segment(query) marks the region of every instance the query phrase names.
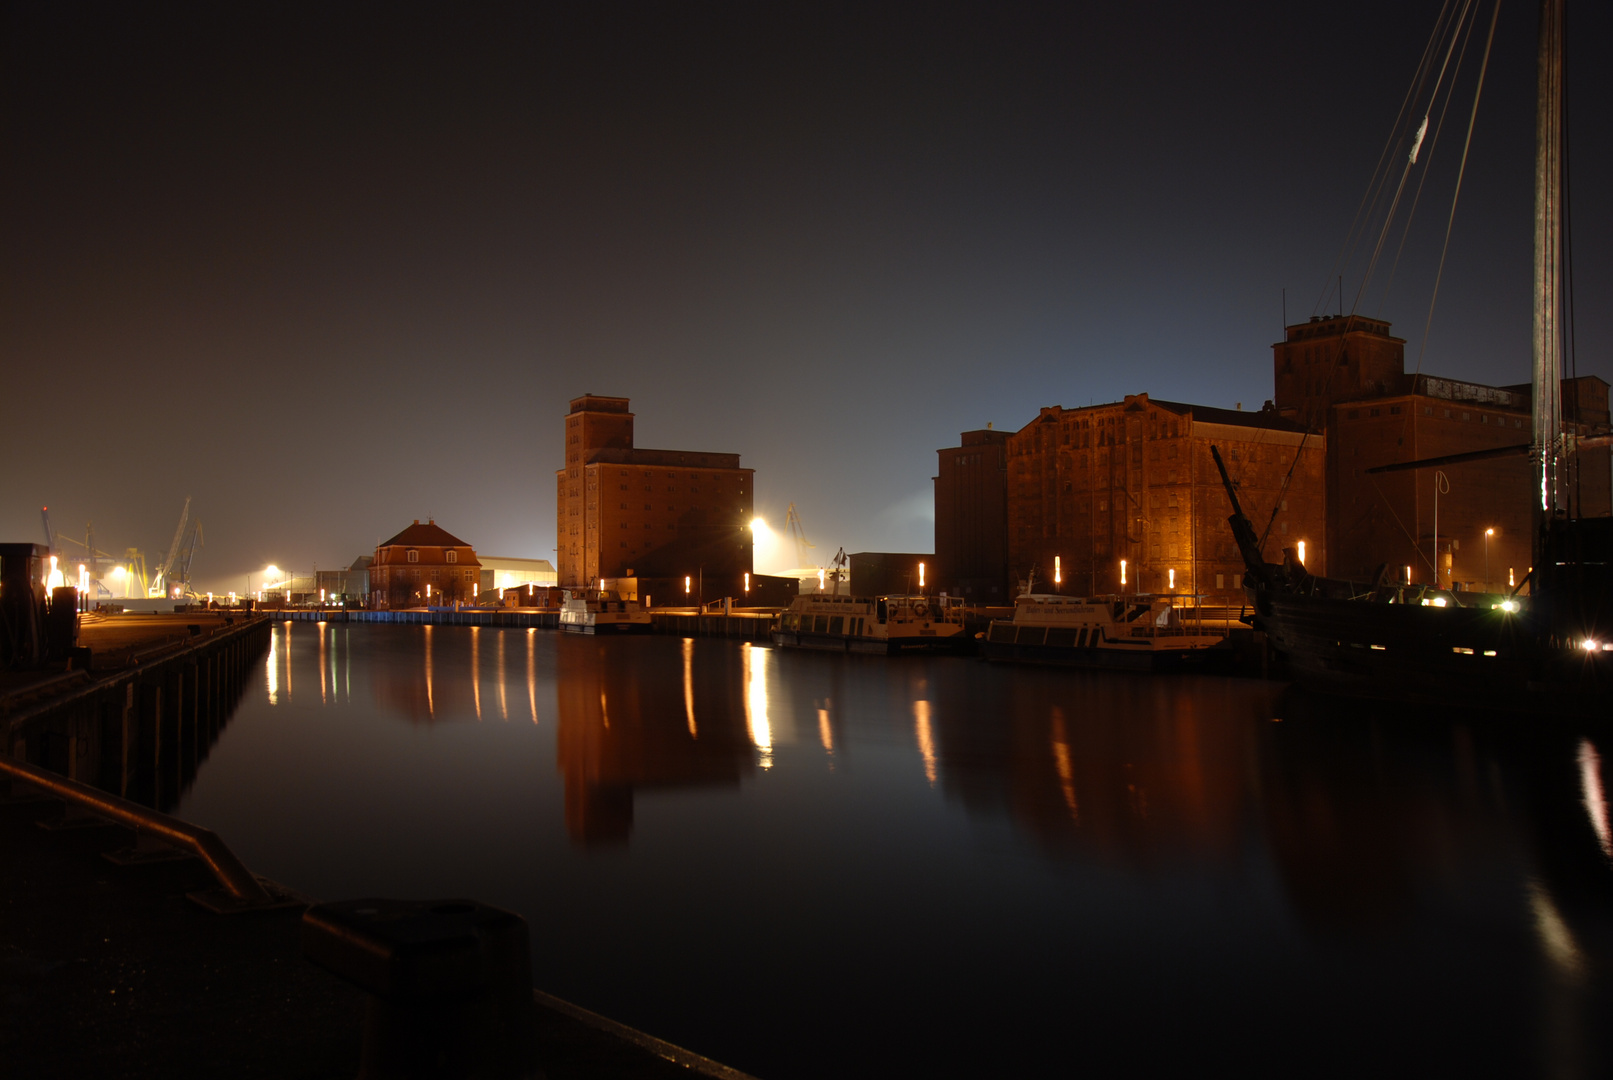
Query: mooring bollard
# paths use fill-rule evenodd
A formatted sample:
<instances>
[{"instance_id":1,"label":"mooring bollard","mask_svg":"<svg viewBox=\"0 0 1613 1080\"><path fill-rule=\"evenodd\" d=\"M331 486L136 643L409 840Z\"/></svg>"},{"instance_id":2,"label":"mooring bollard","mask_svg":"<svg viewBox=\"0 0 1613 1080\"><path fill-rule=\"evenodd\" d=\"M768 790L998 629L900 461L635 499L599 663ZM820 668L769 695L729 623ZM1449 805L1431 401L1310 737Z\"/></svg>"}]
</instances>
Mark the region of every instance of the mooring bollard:
<instances>
[{"instance_id":1,"label":"mooring bollard","mask_svg":"<svg viewBox=\"0 0 1613 1080\"><path fill-rule=\"evenodd\" d=\"M491 1080L542 1078L535 1056L534 1015L527 925L518 915L469 900L411 901L364 899L315 905L304 914L301 939L303 956L368 992L359 1077L376 1080L453 1076Z\"/></svg>"}]
</instances>

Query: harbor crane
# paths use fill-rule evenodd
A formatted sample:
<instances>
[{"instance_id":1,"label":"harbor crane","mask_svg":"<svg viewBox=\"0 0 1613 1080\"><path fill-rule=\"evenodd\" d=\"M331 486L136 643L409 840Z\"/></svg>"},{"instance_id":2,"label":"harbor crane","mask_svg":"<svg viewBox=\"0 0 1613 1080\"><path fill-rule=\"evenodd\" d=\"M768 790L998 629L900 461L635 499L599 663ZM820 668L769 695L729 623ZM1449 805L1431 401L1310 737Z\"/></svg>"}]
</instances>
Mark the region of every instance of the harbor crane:
<instances>
[{"instance_id":1,"label":"harbor crane","mask_svg":"<svg viewBox=\"0 0 1613 1080\"><path fill-rule=\"evenodd\" d=\"M42 507L41 512L44 530L51 553L59 556L65 566L82 560L88 572L90 587L97 596L114 596L115 592L105 583L109 571L126 573L133 577L139 595L145 595L145 574L143 554L136 548L128 548L122 556L100 549L94 544L93 523L86 523L84 540L57 532L52 525L47 507ZM71 557L66 546L71 545L80 552Z\"/></svg>"},{"instance_id":2,"label":"harbor crane","mask_svg":"<svg viewBox=\"0 0 1613 1080\"><path fill-rule=\"evenodd\" d=\"M788 507L786 519L786 525L794 543L797 559L797 567L804 569L812 565L808 560L807 550L816 547L807 539L800 516L793 501Z\"/></svg>"},{"instance_id":3,"label":"harbor crane","mask_svg":"<svg viewBox=\"0 0 1613 1080\"><path fill-rule=\"evenodd\" d=\"M147 598L162 598L167 596L174 566L179 556L181 543L185 536L185 531L189 516L191 497L187 496L173 539L164 555L163 562L153 577L147 590Z\"/></svg>"}]
</instances>

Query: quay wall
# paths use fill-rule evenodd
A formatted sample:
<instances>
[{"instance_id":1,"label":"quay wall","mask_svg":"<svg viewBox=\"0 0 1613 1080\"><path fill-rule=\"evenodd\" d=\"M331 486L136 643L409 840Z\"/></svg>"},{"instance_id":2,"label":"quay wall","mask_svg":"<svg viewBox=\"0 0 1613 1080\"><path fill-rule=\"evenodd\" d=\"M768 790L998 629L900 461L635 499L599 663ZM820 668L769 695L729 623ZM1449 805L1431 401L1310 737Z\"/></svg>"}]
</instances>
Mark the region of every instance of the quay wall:
<instances>
[{"instance_id":1,"label":"quay wall","mask_svg":"<svg viewBox=\"0 0 1613 1080\"><path fill-rule=\"evenodd\" d=\"M162 811L176 805L246 688L252 669L269 644L271 620L258 614L181 641L161 642L130 651L125 665L113 670L67 671L12 690L0 698L0 746L9 756Z\"/></svg>"}]
</instances>

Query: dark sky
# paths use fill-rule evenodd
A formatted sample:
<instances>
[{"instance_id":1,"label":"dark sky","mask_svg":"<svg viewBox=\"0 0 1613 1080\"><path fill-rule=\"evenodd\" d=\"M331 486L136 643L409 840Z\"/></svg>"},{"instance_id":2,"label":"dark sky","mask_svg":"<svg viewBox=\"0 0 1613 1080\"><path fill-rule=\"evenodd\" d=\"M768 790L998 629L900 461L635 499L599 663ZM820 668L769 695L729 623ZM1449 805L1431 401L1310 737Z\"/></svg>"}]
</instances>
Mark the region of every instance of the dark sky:
<instances>
[{"instance_id":1,"label":"dark sky","mask_svg":"<svg viewBox=\"0 0 1613 1080\"><path fill-rule=\"evenodd\" d=\"M1044 405L1086 405L1131 393L1253 409L1271 394L1270 345L1279 336L1285 286L1290 322L1315 311L1435 19L1436 2L1338 5L583 5L342 9L192 12L144 5L12 4L4 37L4 255L0 297L6 410L0 536L37 540L43 503L65 533L93 519L102 547L164 549L187 494L207 536L194 568L202 588L235 588L265 564L338 566L427 513L485 553L551 558L562 418L570 398L588 392L632 397L641 446L737 452L757 471L757 510L777 525L793 500L819 550L930 550L933 454L972 427L1021 427ZM1424 370L1477 382L1528 380L1534 9L1505 4ZM1606 63L1576 46L1572 81L1579 370L1611 379L1612 91ZM1393 288L1361 309L1390 319L1417 354L1484 29L1480 25ZM1610 40L1606 5L1575 4L1570 30L1599 49Z\"/></svg>"}]
</instances>

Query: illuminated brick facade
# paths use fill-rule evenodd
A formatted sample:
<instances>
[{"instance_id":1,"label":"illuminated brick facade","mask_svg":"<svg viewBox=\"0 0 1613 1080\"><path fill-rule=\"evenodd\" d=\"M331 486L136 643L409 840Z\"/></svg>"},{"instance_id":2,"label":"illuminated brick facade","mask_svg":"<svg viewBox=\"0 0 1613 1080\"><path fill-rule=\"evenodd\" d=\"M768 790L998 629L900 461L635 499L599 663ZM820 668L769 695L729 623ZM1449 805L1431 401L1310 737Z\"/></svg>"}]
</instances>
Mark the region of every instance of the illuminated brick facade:
<instances>
[{"instance_id":1,"label":"illuminated brick facade","mask_svg":"<svg viewBox=\"0 0 1613 1080\"><path fill-rule=\"evenodd\" d=\"M561 586L581 586L604 579L638 578L642 589L655 588L647 583L699 576L713 584L714 595L740 594L743 575L752 571L753 470L739 467L739 454L635 449L629 399L587 396L573 400L566 421L566 467L557 472L558 575Z\"/></svg>"},{"instance_id":2,"label":"illuminated brick facade","mask_svg":"<svg viewBox=\"0 0 1613 1080\"><path fill-rule=\"evenodd\" d=\"M1273 411L1244 412L1156 400L1140 393L1117 403L1069 410L1052 406L1007 439L1007 536L1009 572L1020 581L1034 573L1038 589L1087 595L1136 591L1204 594L1210 603L1240 603L1243 566L1226 521L1231 507L1209 451L1218 446L1237 488L1244 510L1267 535L1266 558L1280 562L1282 549L1306 541L1306 563L1315 573L1325 572L1323 477L1326 441Z\"/></svg>"},{"instance_id":3,"label":"illuminated brick facade","mask_svg":"<svg viewBox=\"0 0 1613 1080\"><path fill-rule=\"evenodd\" d=\"M480 581L480 566L473 548L428 520L424 525L416 519L412 525L378 547L369 568L369 581L372 606L379 609L393 609L473 601Z\"/></svg>"},{"instance_id":4,"label":"illuminated brick facade","mask_svg":"<svg viewBox=\"0 0 1613 1080\"><path fill-rule=\"evenodd\" d=\"M1383 564L1396 579L1431 582L1438 563L1439 583L1475 589L1500 588L1521 579L1531 559L1531 462L1521 455L1372 475L1367 470L1383 465L1527 444L1532 440L1531 392L1528 386L1495 387L1404 372L1403 340L1389 335L1389 325L1381 320L1324 316L1286 328L1285 339L1273 345L1276 406L1280 412L1328 434L1327 548L1332 576L1369 580ZM1613 511L1608 452L1605 447L1571 454L1566 469L1568 500L1574 516L1604 516ZM1596 377L1584 377L1563 381L1565 423L1576 435L1607 431L1608 385ZM1446 490L1435 494L1441 472Z\"/></svg>"}]
</instances>

